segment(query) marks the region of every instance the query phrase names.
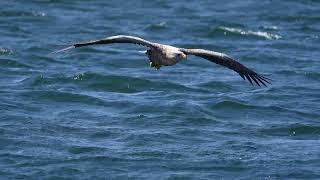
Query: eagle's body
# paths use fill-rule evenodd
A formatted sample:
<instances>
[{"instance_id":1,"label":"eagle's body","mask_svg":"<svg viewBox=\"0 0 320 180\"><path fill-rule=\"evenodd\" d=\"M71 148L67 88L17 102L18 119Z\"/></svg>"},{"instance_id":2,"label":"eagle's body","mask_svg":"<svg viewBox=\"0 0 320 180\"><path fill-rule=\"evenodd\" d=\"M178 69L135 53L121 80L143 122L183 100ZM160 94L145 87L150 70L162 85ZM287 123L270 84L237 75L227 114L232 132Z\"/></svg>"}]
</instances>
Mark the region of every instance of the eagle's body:
<instances>
[{"instance_id":1,"label":"eagle's body","mask_svg":"<svg viewBox=\"0 0 320 180\"><path fill-rule=\"evenodd\" d=\"M182 60L187 59L187 55L193 55L201 57L206 59L217 64L224 66L237 72L243 79L247 79L252 85L254 81L258 85L262 84L266 86L267 83L270 83L270 79L258 74L245 66L226 55L222 53L201 49L190 49L178 48L173 46L156 43L151 42L138 37L121 35L108 37L104 39L91 41L83 43L77 43L73 45L63 49L57 51L55 52L60 52L68 49L97 44L127 43L139 44L147 47L146 53L149 59L151 68L152 66L159 70L161 66L171 66L177 63Z\"/></svg>"},{"instance_id":2,"label":"eagle's body","mask_svg":"<svg viewBox=\"0 0 320 180\"><path fill-rule=\"evenodd\" d=\"M166 45L156 44L157 48L152 48L148 49L146 53L148 56L150 63L150 67L154 67L158 69L162 66L169 66L173 65L177 63L184 58L186 58L186 55L183 53L177 48L172 46Z\"/></svg>"}]
</instances>

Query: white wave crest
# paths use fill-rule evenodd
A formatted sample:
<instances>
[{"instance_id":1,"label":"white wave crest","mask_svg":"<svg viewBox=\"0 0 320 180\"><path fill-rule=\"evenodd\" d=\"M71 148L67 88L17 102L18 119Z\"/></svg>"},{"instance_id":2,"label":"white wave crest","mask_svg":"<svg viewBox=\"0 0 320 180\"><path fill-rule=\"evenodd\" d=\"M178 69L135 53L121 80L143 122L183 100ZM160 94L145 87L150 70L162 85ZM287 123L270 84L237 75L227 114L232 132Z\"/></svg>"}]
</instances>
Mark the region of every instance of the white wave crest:
<instances>
[{"instance_id":1,"label":"white wave crest","mask_svg":"<svg viewBox=\"0 0 320 180\"><path fill-rule=\"evenodd\" d=\"M248 30L248 31L240 29L240 28L221 27L218 27L221 29L229 32L238 33L242 35L252 35L262 37L268 39L280 39L283 37L279 35L266 32L258 31L252 31Z\"/></svg>"},{"instance_id":2,"label":"white wave crest","mask_svg":"<svg viewBox=\"0 0 320 180\"><path fill-rule=\"evenodd\" d=\"M13 53L13 51L9 49L5 48L1 48L0 46L0 56L1 54L5 55L9 55Z\"/></svg>"}]
</instances>

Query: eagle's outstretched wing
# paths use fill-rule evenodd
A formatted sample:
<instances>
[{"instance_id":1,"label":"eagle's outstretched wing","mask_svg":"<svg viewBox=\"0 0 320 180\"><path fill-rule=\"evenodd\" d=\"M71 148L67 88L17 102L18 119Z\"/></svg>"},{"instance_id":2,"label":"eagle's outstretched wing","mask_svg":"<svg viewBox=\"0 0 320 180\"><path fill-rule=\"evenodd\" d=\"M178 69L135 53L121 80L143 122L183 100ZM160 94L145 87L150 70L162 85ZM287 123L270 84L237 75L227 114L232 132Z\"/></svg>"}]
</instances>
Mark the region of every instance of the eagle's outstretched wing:
<instances>
[{"instance_id":1,"label":"eagle's outstretched wing","mask_svg":"<svg viewBox=\"0 0 320 180\"><path fill-rule=\"evenodd\" d=\"M272 84L270 83L271 79L265 77L257 73L238 62L230 57L222 53L207 50L201 49L186 49L182 48L179 50L188 55L189 54L201 57L206 59L217 64L227 67L233 70L239 74L244 80L247 79L253 85L253 81L258 85L262 84L267 87L267 83Z\"/></svg>"},{"instance_id":2,"label":"eagle's outstretched wing","mask_svg":"<svg viewBox=\"0 0 320 180\"><path fill-rule=\"evenodd\" d=\"M156 48L157 46L156 44L138 37L132 36L120 35L116 35L118 36L113 36L102 39L85 42L81 43L77 43L69 46L65 48L55 51L52 53L56 53L60 52L73 48L81 47L90 45L103 44L122 43L129 43L141 45L152 48Z\"/></svg>"}]
</instances>

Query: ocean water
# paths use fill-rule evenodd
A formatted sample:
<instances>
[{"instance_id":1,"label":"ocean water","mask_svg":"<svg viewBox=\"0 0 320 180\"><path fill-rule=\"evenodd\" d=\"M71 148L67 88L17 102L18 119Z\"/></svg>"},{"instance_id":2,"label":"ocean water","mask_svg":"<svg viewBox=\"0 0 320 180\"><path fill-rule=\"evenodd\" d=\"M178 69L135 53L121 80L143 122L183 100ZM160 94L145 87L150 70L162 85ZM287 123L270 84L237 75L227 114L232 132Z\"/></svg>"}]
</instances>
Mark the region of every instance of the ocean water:
<instances>
[{"instance_id":1,"label":"ocean water","mask_svg":"<svg viewBox=\"0 0 320 180\"><path fill-rule=\"evenodd\" d=\"M218 1L203 0L199 1L139 0L135 1L111 0L72 1L66 0L0 0L0 179L320 179L320 2L315 0L258 1L250 0ZM197 57L193 57L172 67L164 67L159 70L151 69L146 56L140 52L144 47L127 44L83 47L58 54L49 54L67 44L101 38L117 34L136 35L152 41L188 48L202 48L223 52L237 59L243 64L272 79L272 85L265 87L252 86L233 71Z\"/></svg>"}]
</instances>

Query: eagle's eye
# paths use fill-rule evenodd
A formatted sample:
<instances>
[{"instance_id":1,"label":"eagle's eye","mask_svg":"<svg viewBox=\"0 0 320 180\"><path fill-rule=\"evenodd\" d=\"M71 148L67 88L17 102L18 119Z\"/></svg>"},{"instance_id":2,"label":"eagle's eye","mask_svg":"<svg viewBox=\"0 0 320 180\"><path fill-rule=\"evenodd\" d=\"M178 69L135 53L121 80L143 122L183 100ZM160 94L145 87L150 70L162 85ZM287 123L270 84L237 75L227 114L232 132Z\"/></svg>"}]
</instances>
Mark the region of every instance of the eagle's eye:
<instances>
[{"instance_id":1,"label":"eagle's eye","mask_svg":"<svg viewBox=\"0 0 320 180\"><path fill-rule=\"evenodd\" d=\"M181 59L183 59L187 57L182 53L177 53L176 56Z\"/></svg>"},{"instance_id":2,"label":"eagle's eye","mask_svg":"<svg viewBox=\"0 0 320 180\"><path fill-rule=\"evenodd\" d=\"M183 56L183 54L179 53L176 55L180 58L184 57Z\"/></svg>"}]
</instances>

